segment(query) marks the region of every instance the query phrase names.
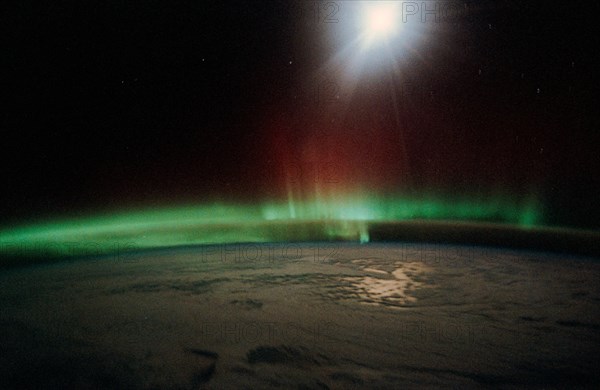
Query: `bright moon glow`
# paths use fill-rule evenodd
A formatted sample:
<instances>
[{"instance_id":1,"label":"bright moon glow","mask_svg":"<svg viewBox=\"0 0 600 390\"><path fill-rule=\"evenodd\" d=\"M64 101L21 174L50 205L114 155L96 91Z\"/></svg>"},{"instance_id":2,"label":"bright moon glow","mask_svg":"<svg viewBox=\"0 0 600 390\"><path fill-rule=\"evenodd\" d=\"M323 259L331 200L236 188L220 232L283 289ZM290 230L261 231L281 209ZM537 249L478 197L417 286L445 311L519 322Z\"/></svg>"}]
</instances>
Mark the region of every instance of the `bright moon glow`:
<instances>
[{"instance_id":1,"label":"bright moon glow","mask_svg":"<svg viewBox=\"0 0 600 390\"><path fill-rule=\"evenodd\" d=\"M396 33L400 26L398 19L401 1L390 1L380 2L374 1L372 2L366 2L364 6L364 17L365 29L364 33L365 39L365 44L369 45L379 40L385 40Z\"/></svg>"}]
</instances>

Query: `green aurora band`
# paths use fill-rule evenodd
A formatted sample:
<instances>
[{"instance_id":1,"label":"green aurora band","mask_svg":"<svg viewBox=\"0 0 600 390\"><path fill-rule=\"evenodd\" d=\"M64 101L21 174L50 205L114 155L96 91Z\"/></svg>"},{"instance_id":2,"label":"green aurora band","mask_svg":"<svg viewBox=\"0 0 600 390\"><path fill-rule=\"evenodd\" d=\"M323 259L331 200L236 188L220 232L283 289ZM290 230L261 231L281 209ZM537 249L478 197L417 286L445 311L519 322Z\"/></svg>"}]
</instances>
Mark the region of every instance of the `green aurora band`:
<instances>
[{"instance_id":1,"label":"green aurora band","mask_svg":"<svg viewBox=\"0 0 600 390\"><path fill-rule=\"evenodd\" d=\"M388 222L422 220L491 222L514 225L525 228L542 225L542 207L535 201L517 202L499 197L487 201L473 200L452 200L433 197L416 199L404 197L388 198L360 197L334 198L303 202L269 202L259 205L228 205L222 203L131 211L114 212L109 214L58 220L48 220L28 225L7 227L0 231L0 254L7 256L60 257L74 257L88 255L100 255L144 249L207 244L252 243L295 241L318 241L341 240L369 242L368 222Z\"/></svg>"}]
</instances>

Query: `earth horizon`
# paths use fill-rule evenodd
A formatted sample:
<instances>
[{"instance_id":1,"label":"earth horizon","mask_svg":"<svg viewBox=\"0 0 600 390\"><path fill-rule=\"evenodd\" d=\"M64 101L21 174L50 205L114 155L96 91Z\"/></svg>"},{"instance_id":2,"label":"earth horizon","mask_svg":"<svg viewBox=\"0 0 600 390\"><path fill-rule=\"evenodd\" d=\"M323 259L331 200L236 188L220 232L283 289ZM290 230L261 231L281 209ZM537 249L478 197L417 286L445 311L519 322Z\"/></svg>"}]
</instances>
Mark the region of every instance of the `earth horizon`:
<instances>
[{"instance_id":1,"label":"earth horizon","mask_svg":"<svg viewBox=\"0 0 600 390\"><path fill-rule=\"evenodd\" d=\"M129 253L124 257L107 256L5 269L0 272L0 349L0 385L4 388L266 388L341 389L443 387L562 388L566 386L591 387L599 381L600 361L598 354L600 321L600 265L594 258L528 250L446 244L317 242L313 243L252 243L157 249Z\"/></svg>"}]
</instances>

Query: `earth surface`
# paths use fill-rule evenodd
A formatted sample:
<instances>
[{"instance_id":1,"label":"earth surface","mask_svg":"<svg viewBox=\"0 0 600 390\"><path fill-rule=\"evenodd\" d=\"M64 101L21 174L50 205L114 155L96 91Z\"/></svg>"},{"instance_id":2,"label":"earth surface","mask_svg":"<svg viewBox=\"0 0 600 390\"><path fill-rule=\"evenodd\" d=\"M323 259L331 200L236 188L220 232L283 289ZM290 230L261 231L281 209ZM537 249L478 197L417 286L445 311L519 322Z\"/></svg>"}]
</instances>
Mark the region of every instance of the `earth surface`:
<instances>
[{"instance_id":1,"label":"earth surface","mask_svg":"<svg viewBox=\"0 0 600 390\"><path fill-rule=\"evenodd\" d=\"M337 243L283 243L191 247L139 252L0 271L0 388L214 388L383 389L433 387L592 387L600 381L600 264L591 258L483 247L397 243L359 244Z\"/></svg>"}]
</instances>

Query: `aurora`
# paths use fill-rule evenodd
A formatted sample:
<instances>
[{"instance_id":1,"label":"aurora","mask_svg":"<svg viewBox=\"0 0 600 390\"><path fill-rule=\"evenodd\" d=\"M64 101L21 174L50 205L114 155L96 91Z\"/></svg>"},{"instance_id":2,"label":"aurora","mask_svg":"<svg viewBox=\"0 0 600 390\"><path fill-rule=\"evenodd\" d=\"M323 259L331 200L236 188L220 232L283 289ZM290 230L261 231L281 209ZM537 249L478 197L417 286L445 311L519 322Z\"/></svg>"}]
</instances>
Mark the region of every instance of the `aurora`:
<instances>
[{"instance_id":1,"label":"aurora","mask_svg":"<svg viewBox=\"0 0 600 390\"><path fill-rule=\"evenodd\" d=\"M327 240L369 241L369 223L424 220L470 221L503 223L524 227L538 226L543 223L541 206L535 202L519 203L501 198L486 201L476 200L454 200L431 197L427 198L415 198L401 197L377 199L373 197L349 197L342 199L321 199L304 202L266 202L258 205L221 203L124 211L73 218L47 220L27 225L5 227L0 233L0 252L5 255L70 257L86 255L97 255L144 249L192 245L221 244L244 242L265 242Z\"/></svg>"}]
</instances>

